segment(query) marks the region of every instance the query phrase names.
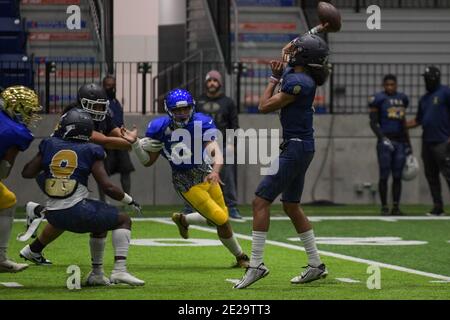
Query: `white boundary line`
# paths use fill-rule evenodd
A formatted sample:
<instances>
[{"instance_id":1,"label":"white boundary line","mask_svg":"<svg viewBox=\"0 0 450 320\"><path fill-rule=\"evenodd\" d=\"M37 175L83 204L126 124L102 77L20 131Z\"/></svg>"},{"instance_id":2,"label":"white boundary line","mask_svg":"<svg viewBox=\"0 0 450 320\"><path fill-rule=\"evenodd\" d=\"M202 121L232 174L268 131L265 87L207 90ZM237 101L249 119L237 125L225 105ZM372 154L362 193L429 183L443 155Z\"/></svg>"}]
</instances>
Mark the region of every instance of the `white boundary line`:
<instances>
[{"instance_id":1,"label":"white boundary line","mask_svg":"<svg viewBox=\"0 0 450 320\"><path fill-rule=\"evenodd\" d=\"M321 250L319 250L319 253L324 256L328 256L344 260L370 265L377 265L384 268L403 272L441 280L450 281L450 277L446 276L422 271L399 266L379 262L372 260L364 259L345 255ZM304 247L277 241L267 240L266 243L276 246L301 251L305 251ZM132 221L150 221L173 225L173 223L170 218L133 218ZM397 217L394 219L409 220L414 220L412 219L404 219L407 218L422 218L420 220L441 220L444 218L450 219L450 217ZM216 234L216 229L199 226L190 226L190 228ZM252 237L245 235L235 233L236 238L252 241ZM344 217L319 217L322 218L327 218L326 220L332 220L328 218L346 218L348 220L352 220L349 218L359 218L357 217ZM358 217L362 220L371 220L367 218L372 218L376 220L383 217ZM14 222L25 222L25 219L15 219ZM283 220L285 219L273 219L273 218L284 218L289 219L286 217L273 217L272 219L275 220Z\"/></svg>"},{"instance_id":2,"label":"white boundary line","mask_svg":"<svg viewBox=\"0 0 450 320\"><path fill-rule=\"evenodd\" d=\"M319 253L324 256L328 256L340 259L364 264L371 265L376 265L384 268L403 272L422 276L436 279L441 280L450 281L450 277L442 275L421 271L404 267L383 263L371 260L354 257L336 253L325 251L319 250ZM306 251L303 247L277 241L267 240L266 243L276 246L295 250L300 251ZM148 221L152 221L166 224L170 225L174 225L172 221L168 218L148 218L147 217ZM207 232L212 233L218 232L212 228L191 225L190 228ZM246 240L252 241L252 237L250 236L235 233L234 235L238 238Z\"/></svg>"}]
</instances>

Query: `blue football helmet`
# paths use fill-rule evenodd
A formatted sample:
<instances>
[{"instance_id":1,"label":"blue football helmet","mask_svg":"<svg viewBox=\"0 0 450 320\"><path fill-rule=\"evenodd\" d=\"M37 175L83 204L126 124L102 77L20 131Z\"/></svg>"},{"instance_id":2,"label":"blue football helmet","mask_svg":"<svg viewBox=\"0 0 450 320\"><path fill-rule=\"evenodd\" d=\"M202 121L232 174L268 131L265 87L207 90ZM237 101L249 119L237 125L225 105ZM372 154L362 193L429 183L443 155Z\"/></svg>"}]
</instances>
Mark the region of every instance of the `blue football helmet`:
<instances>
[{"instance_id":1,"label":"blue football helmet","mask_svg":"<svg viewBox=\"0 0 450 320\"><path fill-rule=\"evenodd\" d=\"M178 127L183 127L187 125L195 111L195 101L189 91L182 89L174 89L168 93L165 97L164 102L165 110L168 114L172 120L174 124ZM178 108L183 108L185 107L190 107L189 114L177 115L172 112Z\"/></svg>"}]
</instances>

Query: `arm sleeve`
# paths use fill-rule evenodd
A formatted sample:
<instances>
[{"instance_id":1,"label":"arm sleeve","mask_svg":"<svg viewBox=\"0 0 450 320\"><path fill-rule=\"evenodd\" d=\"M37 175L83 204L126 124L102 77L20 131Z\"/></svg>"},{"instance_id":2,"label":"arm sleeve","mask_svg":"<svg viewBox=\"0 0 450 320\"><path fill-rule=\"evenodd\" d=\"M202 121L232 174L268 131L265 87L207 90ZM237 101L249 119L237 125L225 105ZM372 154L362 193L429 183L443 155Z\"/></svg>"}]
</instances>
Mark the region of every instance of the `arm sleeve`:
<instances>
[{"instance_id":1,"label":"arm sleeve","mask_svg":"<svg viewBox=\"0 0 450 320\"><path fill-rule=\"evenodd\" d=\"M383 133L381 131L379 124L379 113L377 112L370 112L370 126L373 132L374 132L378 139L383 139L384 137Z\"/></svg>"}]
</instances>

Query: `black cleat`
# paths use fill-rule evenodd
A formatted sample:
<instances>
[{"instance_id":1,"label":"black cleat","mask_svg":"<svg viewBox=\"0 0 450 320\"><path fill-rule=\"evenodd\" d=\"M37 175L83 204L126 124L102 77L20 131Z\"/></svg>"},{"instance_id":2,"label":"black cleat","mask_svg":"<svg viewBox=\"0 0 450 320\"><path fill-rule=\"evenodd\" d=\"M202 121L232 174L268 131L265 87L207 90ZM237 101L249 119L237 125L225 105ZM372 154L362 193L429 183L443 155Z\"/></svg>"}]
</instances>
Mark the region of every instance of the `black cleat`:
<instances>
[{"instance_id":1,"label":"black cleat","mask_svg":"<svg viewBox=\"0 0 450 320\"><path fill-rule=\"evenodd\" d=\"M380 215L381 214L383 216L388 216L389 214L389 208L387 206L383 206L381 209Z\"/></svg>"},{"instance_id":2,"label":"black cleat","mask_svg":"<svg viewBox=\"0 0 450 320\"><path fill-rule=\"evenodd\" d=\"M425 214L428 216L443 216L445 215L444 211L442 207L433 207L433 209L429 212Z\"/></svg>"},{"instance_id":3,"label":"black cleat","mask_svg":"<svg viewBox=\"0 0 450 320\"><path fill-rule=\"evenodd\" d=\"M395 216L400 216L404 215L403 212L400 211L399 207L393 207L390 213L390 215Z\"/></svg>"}]
</instances>

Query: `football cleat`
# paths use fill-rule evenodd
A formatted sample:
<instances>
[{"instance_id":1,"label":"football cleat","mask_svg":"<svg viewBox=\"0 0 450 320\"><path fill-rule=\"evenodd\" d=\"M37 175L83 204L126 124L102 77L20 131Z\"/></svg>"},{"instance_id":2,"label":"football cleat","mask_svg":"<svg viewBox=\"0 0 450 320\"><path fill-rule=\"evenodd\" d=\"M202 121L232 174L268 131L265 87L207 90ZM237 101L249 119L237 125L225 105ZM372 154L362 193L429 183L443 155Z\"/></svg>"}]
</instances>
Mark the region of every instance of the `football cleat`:
<instances>
[{"instance_id":1,"label":"football cleat","mask_svg":"<svg viewBox=\"0 0 450 320\"><path fill-rule=\"evenodd\" d=\"M229 211L229 216L230 220L244 221L241 215L240 214L239 210L237 208L233 207L234 208L229 208L228 213Z\"/></svg>"},{"instance_id":2,"label":"football cleat","mask_svg":"<svg viewBox=\"0 0 450 320\"><path fill-rule=\"evenodd\" d=\"M177 225L180 235L183 239L189 239L188 226L183 225L182 220L183 214L181 213L173 213L172 217L172 221Z\"/></svg>"},{"instance_id":3,"label":"football cleat","mask_svg":"<svg viewBox=\"0 0 450 320\"><path fill-rule=\"evenodd\" d=\"M103 273L99 274L95 274L92 270L88 275L88 276L85 282L85 286L107 286L111 285L111 284L110 280L106 277L105 277Z\"/></svg>"},{"instance_id":4,"label":"football cleat","mask_svg":"<svg viewBox=\"0 0 450 320\"><path fill-rule=\"evenodd\" d=\"M324 278L328 275L328 271L326 268L325 264L322 264L317 267L313 267L309 265L305 267L307 269L300 274L300 275L295 277L291 279L291 283L294 284L302 284L311 282L320 279Z\"/></svg>"},{"instance_id":5,"label":"football cleat","mask_svg":"<svg viewBox=\"0 0 450 320\"><path fill-rule=\"evenodd\" d=\"M400 216L404 215L403 212L400 211L399 207L393 207L390 213L390 215L395 216Z\"/></svg>"},{"instance_id":6,"label":"football cleat","mask_svg":"<svg viewBox=\"0 0 450 320\"><path fill-rule=\"evenodd\" d=\"M113 271L110 278L110 282L113 284L127 284L131 286L143 286L145 283L145 281L139 279L127 272L115 272Z\"/></svg>"},{"instance_id":7,"label":"football cleat","mask_svg":"<svg viewBox=\"0 0 450 320\"><path fill-rule=\"evenodd\" d=\"M250 259L249 258L245 253L243 253L236 257L236 263L231 267L236 268L248 268L249 266Z\"/></svg>"},{"instance_id":8,"label":"football cleat","mask_svg":"<svg viewBox=\"0 0 450 320\"><path fill-rule=\"evenodd\" d=\"M248 267L243 277L233 288L236 289L243 289L249 286L255 282L265 277L269 274L269 269L263 264L265 263L261 263L258 267Z\"/></svg>"},{"instance_id":9,"label":"football cleat","mask_svg":"<svg viewBox=\"0 0 450 320\"><path fill-rule=\"evenodd\" d=\"M445 215L444 211L442 207L435 207L429 212L425 214L428 216L443 216Z\"/></svg>"},{"instance_id":10,"label":"football cleat","mask_svg":"<svg viewBox=\"0 0 450 320\"><path fill-rule=\"evenodd\" d=\"M42 218L42 217L41 213L46 209L38 203L36 203L31 201L26 204L26 230L29 230L34 220L38 218ZM31 235L31 238L36 238L37 236L37 229L38 225Z\"/></svg>"},{"instance_id":11,"label":"football cleat","mask_svg":"<svg viewBox=\"0 0 450 320\"><path fill-rule=\"evenodd\" d=\"M42 254L43 253L36 253L32 252L29 245L26 245L20 252L20 256L24 259L34 263L37 265L51 265L52 263L51 261L46 259Z\"/></svg>"},{"instance_id":12,"label":"football cleat","mask_svg":"<svg viewBox=\"0 0 450 320\"><path fill-rule=\"evenodd\" d=\"M381 216L388 216L389 214L389 208L387 206L383 206L381 209L381 213L380 211Z\"/></svg>"},{"instance_id":13,"label":"football cleat","mask_svg":"<svg viewBox=\"0 0 450 320\"><path fill-rule=\"evenodd\" d=\"M26 269L29 265L27 264L17 263L8 259L1 262L0 263L0 273L17 273L22 271Z\"/></svg>"}]
</instances>

